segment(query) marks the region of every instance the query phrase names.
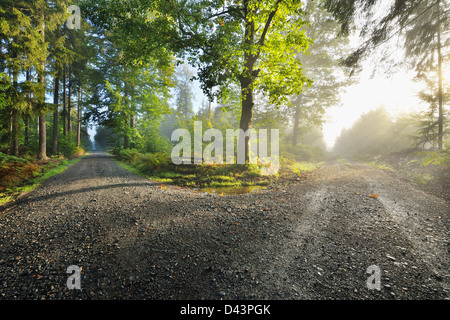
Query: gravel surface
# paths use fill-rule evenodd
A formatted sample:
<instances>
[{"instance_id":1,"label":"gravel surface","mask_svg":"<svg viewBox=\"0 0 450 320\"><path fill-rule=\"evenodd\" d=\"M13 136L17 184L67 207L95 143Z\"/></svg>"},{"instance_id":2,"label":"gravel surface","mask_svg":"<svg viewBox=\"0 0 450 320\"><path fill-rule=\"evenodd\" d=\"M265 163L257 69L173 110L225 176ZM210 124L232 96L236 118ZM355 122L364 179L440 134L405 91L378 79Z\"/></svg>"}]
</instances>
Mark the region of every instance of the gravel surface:
<instances>
[{"instance_id":1,"label":"gravel surface","mask_svg":"<svg viewBox=\"0 0 450 320\"><path fill-rule=\"evenodd\" d=\"M97 152L88 156L61 174L50 178L39 188L0 213L0 299L221 299L258 300L273 299L450 299L449 256L449 203L445 198L429 194L394 174L356 163L346 165L332 162L326 164L307 180L284 188L273 188L256 193L230 196L202 193L174 186L163 188L159 184L129 173L104 153ZM81 267L81 290L68 290L66 269L72 265ZM381 270L381 290L369 290L366 283L370 275L365 271L374 264Z\"/></svg>"}]
</instances>

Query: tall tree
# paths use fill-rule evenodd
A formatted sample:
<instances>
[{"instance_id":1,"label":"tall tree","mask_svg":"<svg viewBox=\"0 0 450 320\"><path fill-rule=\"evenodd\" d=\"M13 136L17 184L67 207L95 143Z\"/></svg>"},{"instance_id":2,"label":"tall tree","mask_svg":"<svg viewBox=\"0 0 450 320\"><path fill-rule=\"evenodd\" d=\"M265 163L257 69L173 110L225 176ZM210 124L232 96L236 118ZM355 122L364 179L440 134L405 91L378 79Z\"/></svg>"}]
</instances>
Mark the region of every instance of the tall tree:
<instances>
[{"instance_id":1,"label":"tall tree","mask_svg":"<svg viewBox=\"0 0 450 320\"><path fill-rule=\"evenodd\" d=\"M119 28L126 39L136 39L123 49L137 59L150 54L155 55L162 48L186 54L190 63L199 69L197 77L200 81L204 92L211 98L215 95L227 97L227 88L232 82L240 85L241 105L240 128L245 132L252 127L254 100L254 90L259 89L269 96L271 103L280 105L289 102L288 96L300 93L304 84L308 82L302 73L301 61L295 58L296 53L306 50L309 42L303 31L304 17L302 1L267 0L263 1L250 0L238 1L144 1L138 0L115 3L104 1L87 1L86 5L92 21L97 25L114 30ZM249 160L249 136L245 137L245 159Z\"/></svg>"},{"instance_id":2,"label":"tall tree","mask_svg":"<svg viewBox=\"0 0 450 320\"><path fill-rule=\"evenodd\" d=\"M51 148L52 155L56 155L58 151L58 124L59 124L58 120L59 112L58 108L59 100L59 85L60 79L58 75L54 78L54 91L53 102L55 110L54 109L53 118L53 129L52 146L52 150Z\"/></svg>"},{"instance_id":3,"label":"tall tree","mask_svg":"<svg viewBox=\"0 0 450 320\"><path fill-rule=\"evenodd\" d=\"M39 140L38 155L38 159L43 160L47 159L46 147L47 149L46 138L46 104L45 99L46 73L46 62L47 54L45 37L46 25L46 20L45 11L46 3L43 1L38 1L37 8L37 16L38 18L36 24L40 31L41 37L40 41L40 45L45 48L44 54L41 57L41 62L37 69L38 71L38 81L40 85L40 91L38 95L38 112Z\"/></svg>"},{"instance_id":4,"label":"tall tree","mask_svg":"<svg viewBox=\"0 0 450 320\"><path fill-rule=\"evenodd\" d=\"M82 85L78 86L78 95L77 114L77 134L76 143L78 147L81 147L81 134L82 114L82 90L81 86Z\"/></svg>"},{"instance_id":5,"label":"tall tree","mask_svg":"<svg viewBox=\"0 0 450 320\"><path fill-rule=\"evenodd\" d=\"M169 88L173 86L171 79L173 75L174 67L173 56L166 48L156 43L152 43L149 47L143 47L140 40L135 36L129 38L130 32L136 26L134 19L140 19L145 11L141 12L126 2L101 2L85 1L81 4L83 12L94 27L92 44L98 54L92 63L99 71L90 70L90 75L88 80L91 84L92 92L87 102L96 108L90 107L85 114L86 118L94 119L103 125L113 128L116 136L120 138L117 144L122 144L126 148L142 144L144 139L139 133L139 129L148 130L150 123L156 128L160 125L153 120L167 111L167 100L169 96ZM126 15L129 25L123 25L121 19L117 19L105 11L110 9L121 15ZM144 110L149 119L145 121L141 118ZM148 37L161 36L160 34L147 34ZM145 123L145 129L139 128ZM123 5L128 9L123 11Z\"/></svg>"},{"instance_id":6,"label":"tall tree","mask_svg":"<svg viewBox=\"0 0 450 320\"><path fill-rule=\"evenodd\" d=\"M177 70L176 77L176 109L181 123L188 123L191 119L194 114L193 107L192 79L195 74L193 70L186 64L184 64Z\"/></svg>"},{"instance_id":7,"label":"tall tree","mask_svg":"<svg viewBox=\"0 0 450 320\"><path fill-rule=\"evenodd\" d=\"M7 89L7 97L8 103L6 108L3 112L8 116L3 119L2 124L6 129L9 134L10 148L11 153L18 156L19 152L19 119L21 115L28 115L31 111L27 102L27 96L34 86L30 86L29 78L27 77L25 82L19 82L20 73L31 68L35 57L39 54L39 50L35 50L37 45L36 41L40 36L39 29L34 28L30 4L26 2L6 2L0 4L0 37L3 49L0 55L1 59L2 71L7 75L11 85Z\"/></svg>"},{"instance_id":8,"label":"tall tree","mask_svg":"<svg viewBox=\"0 0 450 320\"><path fill-rule=\"evenodd\" d=\"M448 29L450 25L450 21L445 15L444 11L449 9L448 3L445 7L444 1L423 1L417 8L414 13L414 19L409 25L405 33L405 46L408 66L416 71L416 80L426 84L427 89L421 93L419 97L424 101L428 103L430 111L429 115L433 116L436 115L437 121L432 121L437 128L436 133L432 142L441 150L443 149L445 117L444 103L449 101L450 89L448 85L444 87L443 76L444 61L448 61L450 57L450 37L441 37L442 30Z\"/></svg>"}]
</instances>

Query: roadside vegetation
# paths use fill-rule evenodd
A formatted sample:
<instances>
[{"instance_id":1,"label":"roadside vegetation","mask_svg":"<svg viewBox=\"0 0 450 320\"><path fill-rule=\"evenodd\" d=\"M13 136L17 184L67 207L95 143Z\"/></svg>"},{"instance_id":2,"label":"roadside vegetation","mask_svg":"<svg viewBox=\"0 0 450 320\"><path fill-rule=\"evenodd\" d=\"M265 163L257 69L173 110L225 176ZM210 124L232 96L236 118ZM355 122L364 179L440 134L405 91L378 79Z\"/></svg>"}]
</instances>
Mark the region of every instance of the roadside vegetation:
<instances>
[{"instance_id":1,"label":"roadside vegetation","mask_svg":"<svg viewBox=\"0 0 450 320\"><path fill-rule=\"evenodd\" d=\"M61 155L51 157L44 161L36 159L30 156L26 156L22 158L4 154L0 152L0 175L3 179L0 179L0 205L4 205L33 190L39 186L44 181L51 177L64 171L71 165L81 160L82 157L86 155L81 149L79 152L73 155L73 158L68 159Z\"/></svg>"},{"instance_id":2,"label":"roadside vegetation","mask_svg":"<svg viewBox=\"0 0 450 320\"><path fill-rule=\"evenodd\" d=\"M346 164L348 159L354 160L388 172L396 174L412 182L417 186L425 189L431 193L438 194L444 198L449 198L450 178L450 148L448 137L448 126L444 126L445 135L442 150L439 149L439 139L430 133L435 131L426 130L430 124L422 118L420 114L401 116L396 119L392 119L383 107L363 115L356 121L352 127L342 132L341 136L337 139L334 151L339 162Z\"/></svg>"},{"instance_id":3,"label":"roadside vegetation","mask_svg":"<svg viewBox=\"0 0 450 320\"><path fill-rule=\"evenodd\" d=\"M255 164L247 164L243 165L237 164L230 165L226 164L174 165L169 155L164 153L141 153L135 149L113 149L111 152L122 167L136 174L161 183L193 188L232 188L260 186L284 185L305 179L324 162L313 162L305 161L301 162L293 161L280 157L280 169L275 175L261 175L262 166Z\"/></svg>"}]
</instances>

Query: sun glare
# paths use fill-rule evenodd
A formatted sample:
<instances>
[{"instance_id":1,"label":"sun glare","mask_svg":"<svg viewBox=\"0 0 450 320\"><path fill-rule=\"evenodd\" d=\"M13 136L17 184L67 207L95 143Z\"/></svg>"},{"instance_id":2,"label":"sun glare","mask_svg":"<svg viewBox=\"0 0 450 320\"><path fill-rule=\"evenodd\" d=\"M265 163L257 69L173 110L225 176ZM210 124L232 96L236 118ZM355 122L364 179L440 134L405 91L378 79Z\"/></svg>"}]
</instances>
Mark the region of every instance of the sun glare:
<instances>
[{"instance_id":1,"label":"sun glare","mask_svg":"<svg viewBox=\"0 0 450 320\"><path fill-rule=\"evenodd\" d=\"M450 84L450 67L448 67L443 70L443 82L447 84Z\"/></svg>"},{"instance_id":2,"label":"sun glare","mask_svg":"<svg viewBox=\"0 0 450 320\"><path fill-rule=\"evenodd\" d=\"M358 84L349 87L341 97L342 106L337 106L329 109L327 113L327 118L323 130L325 142L330 150L333 147L336 139L341 133L343 129L348 129L363 114L383 106L393 117L406 113L419 111L422 107L417 95L420 90L420 84L416 83L411 80L412 76L408 74L401 73L391 78L378 77L373 79L366 78L361 80Z\"/></svg>"}]
</instances>

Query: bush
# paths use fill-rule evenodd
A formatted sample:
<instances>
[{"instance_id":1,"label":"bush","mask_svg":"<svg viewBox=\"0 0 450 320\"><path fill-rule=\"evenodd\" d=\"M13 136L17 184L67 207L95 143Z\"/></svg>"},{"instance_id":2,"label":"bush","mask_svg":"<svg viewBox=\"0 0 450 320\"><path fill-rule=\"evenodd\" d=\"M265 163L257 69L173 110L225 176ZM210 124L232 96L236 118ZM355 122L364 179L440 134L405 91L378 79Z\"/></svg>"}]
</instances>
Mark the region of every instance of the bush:
<instances>
[{"instance_id":1,"label":"bush","mask_svg":"<svg viewBox=\"0 0 450 320\"><path fill-rule=\"evenodd\" d=\"M31 179L39 175L41 172L40 168L37 164L33 163L27 159L20 158L2 153L0 153L0 192L4 192L5 190L18 185L23 181Z\"/></svg>"},{"instance_id":2,"label":"bush","mask_svg":"<svg viewBox=\"0 0 450 320\"><path fill-rule=\"evenodd\" d=\"M82 148L78 147L76 143L73 138L74 137L66 136L61 139L59 143L59 147L61 151L65 158L71 158L78 157L84 154L85 152Z\"/></svg>"},{"instance_id":3,"label":"bush","mask_svg":"<svg viewBox=\"0 0 450 320\"><path fill-rule=\"evenodd\" d=\"M128 152L122 152L120 156L131 165L136 168L140 171L146 174L150 174L155 171L159 171L167 169L171 163L171 158L167 154L163 153L147 153L143 154L129 148Z\"/></svg>"},{"instance_id":4,"label":"bush","mask_svg":"<svg viewBox=\"0 0 450 320\"><path fill-rule=\"evenodd\" d=\"M122 149L118 151L117 158L118 156L119 160L124 161L129 164L132 164L139 153L136 149Z\"/></svg>"},{"instance_id":5,"label":"bush","mask_svg":"<svg viewBox=\"0 0 450 320\"><path fill-rule=\"evenodd\" d=\"M4 153L0 152L0 166L4 166L4 165L13 163L14 164L28 163L29 161L28 159L20 158L16 157L12 155L8 155Z\"/></svg>"},{"instance_id":6,"label":"bush","mask_svg":"<svg viewBox=\"0 0 450 320\"><path fill-rule=\"evenodd\" d=\"M434 165L439 166L446 167L450 165L450 148L448 148L443 150L437 151L426 151L418 154L420 155L424 155L423 159L422 160L422 164L423 166Z\"/></svg>"}]
</instances>

